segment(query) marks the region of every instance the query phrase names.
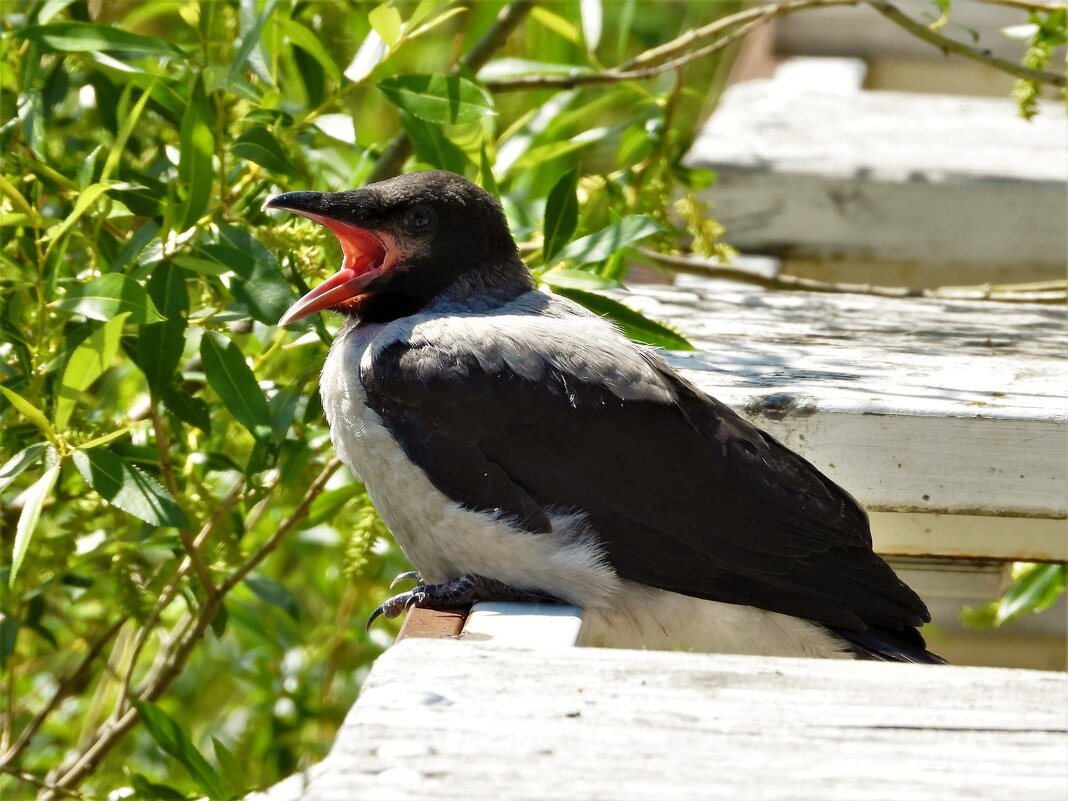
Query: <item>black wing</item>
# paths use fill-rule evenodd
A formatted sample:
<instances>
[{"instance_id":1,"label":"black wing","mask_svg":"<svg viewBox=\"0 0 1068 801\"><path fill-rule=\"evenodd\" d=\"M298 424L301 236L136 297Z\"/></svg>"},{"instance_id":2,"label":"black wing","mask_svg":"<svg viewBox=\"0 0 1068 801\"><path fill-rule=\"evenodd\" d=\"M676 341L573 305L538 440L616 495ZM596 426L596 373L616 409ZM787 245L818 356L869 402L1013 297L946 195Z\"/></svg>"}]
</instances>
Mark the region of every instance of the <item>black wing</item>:
<instances>
[{"instance_id":1,"label":"black wing","mask_svg":"<svg viewBox=\"0 0 1068 801\"><path fill-rule=\"evenodd\" d=\"M384 349L362 377L372 406L410 457L442 492L473 509L502 511L533 532L547 529L546 508L586 511L617 574L645 584L701 598L751 605L862 633L871 625L921 647L923 641L913 629L930 618L923 603L872 550L866 514L851 496L799 456L677 376L656 357L634 349L631 357L648 361L671 400L623 400L605 386L548 366L537 382L503 368L487 374L473 354L399 342Z\"/></svg>"}]
</instances>

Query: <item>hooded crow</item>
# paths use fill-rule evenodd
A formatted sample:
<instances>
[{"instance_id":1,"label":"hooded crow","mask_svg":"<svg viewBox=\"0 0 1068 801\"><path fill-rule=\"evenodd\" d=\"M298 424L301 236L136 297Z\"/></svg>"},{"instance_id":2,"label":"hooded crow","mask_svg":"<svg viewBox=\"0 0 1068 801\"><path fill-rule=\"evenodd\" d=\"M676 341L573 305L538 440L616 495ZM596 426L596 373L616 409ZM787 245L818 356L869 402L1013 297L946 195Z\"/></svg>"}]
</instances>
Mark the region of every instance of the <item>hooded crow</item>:
<instances>
[{"instance_id":1,"label":"hooded crow","mask_svg":"<svg viewBox=\"0 0 1068 801\"><path fill-rule=\"evenodd\" d=\"M339 193L293 192L271 197L264 207L289 210L330 228L345 254L339 271L296 302L279 321L284 326L323 310L339 311L344 318L321 375L321 394L335 449L366 486L378 512L417 571L415 589L392 598L375 612L391 617L412 606L446 608L480 600L559 600L584 609L583 643L613 647L668 648L750 654L938 662L916 629L931 618L922 601L873 550L866 513L852 497L804 459L671 371L655 351L627 340L614 325L561 297L537 291L494 197L456 174L437 171L415 173Z\"/></svg>"}]
</instances>

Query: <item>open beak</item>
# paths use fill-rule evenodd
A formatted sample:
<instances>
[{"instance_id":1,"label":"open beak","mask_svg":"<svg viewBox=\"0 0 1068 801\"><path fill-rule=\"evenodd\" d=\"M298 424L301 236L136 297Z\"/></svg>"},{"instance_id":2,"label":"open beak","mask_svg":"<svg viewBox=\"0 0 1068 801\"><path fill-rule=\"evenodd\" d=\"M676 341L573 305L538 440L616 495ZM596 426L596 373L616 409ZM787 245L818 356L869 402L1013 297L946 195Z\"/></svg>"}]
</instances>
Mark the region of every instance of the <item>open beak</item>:
<instances>
[{"instance_id":1,"label":"open beak","mask_svg":"<svg viewBox=\"0 0 1068 801\"><path fill-rule=\"evenodd\" d=\"M299 214L320 224L332 231L340 242L344 256L342 266L335 274L303 296L284 313L278 324L284 327L323 310L335 308L365 293L369 284L386 270L392 261L390 251L379 237L364 229L319 213L321 193L312 192L291 192L268 198L262 207L283 209Z\"/></svg>"}]
</instances>

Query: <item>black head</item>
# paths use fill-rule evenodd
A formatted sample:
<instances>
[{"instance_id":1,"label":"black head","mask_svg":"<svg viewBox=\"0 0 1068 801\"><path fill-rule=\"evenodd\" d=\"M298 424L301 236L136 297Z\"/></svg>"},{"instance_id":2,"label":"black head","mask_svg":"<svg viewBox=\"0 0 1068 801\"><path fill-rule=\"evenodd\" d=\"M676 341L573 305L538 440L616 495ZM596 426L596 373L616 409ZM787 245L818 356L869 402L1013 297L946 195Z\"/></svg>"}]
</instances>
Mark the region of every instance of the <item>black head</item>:
<instances>
[{"instance_id":1,"label":"black head","mask_svg":"<svg viewBox=\"0 0 1068 801\"><path fill-rule=\"evenodd\" d=\"M370 323L392 319L418 311L446 291L511 297L532 287L531 276L519 258L500 206L493 196L458 175L444 171L415 172L355 190L335 193L293 192L271 197L263 207L287 209L321 223L338 237L345 255L340 271L291 306L280 322L285 325L324 309L336 309Z\"/></svg>"}]
</instances>

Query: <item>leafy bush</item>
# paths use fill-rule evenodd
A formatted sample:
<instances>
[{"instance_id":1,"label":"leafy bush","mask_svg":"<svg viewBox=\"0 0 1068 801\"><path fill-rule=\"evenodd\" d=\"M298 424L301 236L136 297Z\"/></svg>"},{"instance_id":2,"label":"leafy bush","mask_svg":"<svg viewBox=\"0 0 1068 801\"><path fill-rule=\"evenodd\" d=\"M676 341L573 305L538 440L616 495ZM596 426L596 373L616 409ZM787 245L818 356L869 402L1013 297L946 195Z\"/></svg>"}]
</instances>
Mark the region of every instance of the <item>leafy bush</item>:
<instances>
[{"instance_id":1,"label":"leafy bush","mask_svg":"<svg viewBox=\"0 0 1068 801\"><path fill-rule=\"evenodd\" d=\"M0 563L0 790L5 798L129 792L141 798L235 797L322 758L369 662L392 639L388 628L369 638L361 624L386 593L387 579L405 568L359 485L333 458L315 386L331 333L319 318L293 333L275 327L279 314L333 262L337 250L307 221L273 219L259 209L269 193L291 189L335 190L416 167L460 171L501 196L524 253L544 283L614 317L638 340L686 348L680 336L595 292L620 285L628 249L636 244L671 251L688 239L697 253L730 255L695 192L714 177L679 165L721 79L720 60L747 31L780 13L821 4L810 0L741 11L741 3L569 2L347 4L330 0L126 3L13 0L3 6L0 64L0 287L0 367L3 524Z\"/></svg>"}]
</instances>

